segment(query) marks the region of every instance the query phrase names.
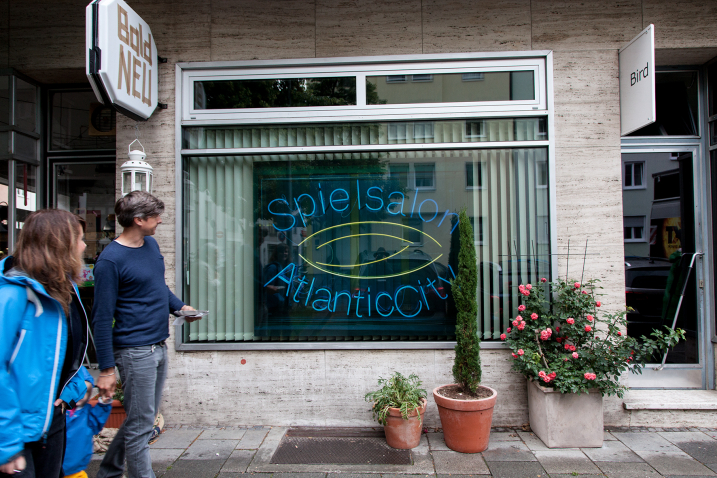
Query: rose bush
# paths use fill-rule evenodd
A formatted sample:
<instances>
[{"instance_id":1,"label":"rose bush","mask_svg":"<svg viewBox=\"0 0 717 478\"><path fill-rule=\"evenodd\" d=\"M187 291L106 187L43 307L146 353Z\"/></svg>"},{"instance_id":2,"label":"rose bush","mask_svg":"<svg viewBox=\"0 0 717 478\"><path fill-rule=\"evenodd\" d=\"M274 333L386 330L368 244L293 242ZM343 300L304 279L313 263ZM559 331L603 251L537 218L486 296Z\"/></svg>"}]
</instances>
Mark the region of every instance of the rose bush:
<instances>
[{"instance_id":1,"label":"rose bush","mask_svg":"<svg viewBox=\"0 0 717 478\"><path fill-rule=\"evenodd\" d=\"M559 280L551 284L541 278L542 284L528 284L518 286L524 302L518 308L518 314L501 338L505 338L513 353L513 369L534 380L543 386L553 388L562 393L582 393L595 388L603 395L617 395L621 398L627 388L619 382L620 375L628 369L634 373L640 373L645 364L656 352L662 353L684 338L684 331L680 329L674 331L666 327L664 331L654 331L651 338L642 337L638 339L622 333L626 326L625 311L615 314L605 313L598 317L597 309L603 304L595 299L596 279L585 283ZM526 323L524 316L531 319Z\"/></svg>"}]
</instances>

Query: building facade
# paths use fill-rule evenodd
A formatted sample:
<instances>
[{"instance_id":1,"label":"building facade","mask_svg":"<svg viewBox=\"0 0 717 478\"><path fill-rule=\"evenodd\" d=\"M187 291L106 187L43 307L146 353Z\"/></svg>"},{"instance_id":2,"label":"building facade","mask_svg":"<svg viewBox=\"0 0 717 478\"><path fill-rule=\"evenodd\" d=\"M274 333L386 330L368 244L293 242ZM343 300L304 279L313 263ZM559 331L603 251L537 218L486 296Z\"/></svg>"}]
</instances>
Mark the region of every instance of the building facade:
<instances>
[{"instance_id":1,"label":"building facade","mask_svg":"<svg viewBox=\"0 0 717 478\"><path fill-rule=\"evenodd\" d=\"M172 351L163 414L175 424L369 425L372 417L362 396L393 370L418 374L428 389L451 382L454 312L450 302L452 232L458 210L465 207L471 218L479 264L479 308L484 384L499 390L493 424L513 427L528 422L526 380L510 371L511 356L498 337L517 311L517 284L548 278L600 279L605 308L615 312L631 304L629 334L642 334L671 323L676 311L668 281L679 256L683 273L698 251L677 321L688 339L668 355L664 369L625 379L637 390L714 390L717 355L713 247L717 85L717 4L708 1L604 0L593 2L522 0L508 2L434 1L169 1L130 1L130 5L152 28L160 62L158 110L141 124L96 105L85 75L85 3L75 2L0 3L0 68L5 68L7 124L0 123L0 134L12 139L2 164L8 215L3 248L10 250L27 212L40 207L64 207L92 218L86 296L91 301L91 263L115 232L112 204L121 189L119 166L127 160L127 146L138 136L154 169L153 191L168 207L157 237L166 260L167 282L186 302L211 312L206 320L172 331ZM655 27L657 123L621 138L618 51L650 24ZM606 399L606 425L703 423L717 411L626 409L622 398ZM439 426L434 404L427 416L427 426Z\"/></svg>"}]
</instances>

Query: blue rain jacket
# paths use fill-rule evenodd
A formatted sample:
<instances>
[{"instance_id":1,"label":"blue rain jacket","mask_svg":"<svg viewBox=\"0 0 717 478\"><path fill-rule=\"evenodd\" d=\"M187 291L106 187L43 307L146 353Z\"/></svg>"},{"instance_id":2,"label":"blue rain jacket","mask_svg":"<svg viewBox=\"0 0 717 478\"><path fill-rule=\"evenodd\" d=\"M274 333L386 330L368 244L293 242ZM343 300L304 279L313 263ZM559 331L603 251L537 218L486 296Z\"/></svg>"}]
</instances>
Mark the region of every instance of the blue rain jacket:
<instances>
[{"instance_id":1,"label":"blue rain jacket","mask_svg":"<svg viewBox=\"0 0 717 478\"><path fill-rule=\"evenodd\" d=\"M26 276L7 276L3 274L6 259L0 262L0 389L2 393L0 400L0 464L6 463L23 449L25 444L43 439L50 427L55 399L57 393L67 345L67 326L65 314L59 302L48 295L40 283ZM68 403L73 403L83 398L86 392L84 381L75 374L63 389L59 397Z\"/></svg>"},{"instance_id":2,"label":"blue rain jacket","mask_svg":"<svg viewBox=\"0 0 717 478\"><path fill-rule=\"evenodd\" d=\"M81 408L66 411L66 449L62 467L64 476L75 474L86 469L91 459L93 451L93 436L99 433L103 428L111 412L112 406L111 401L106 404L98 403L94 407L87 403ZM93 379L85 367L81 366L76 376L94 385Z\"/></svg>"}]
</instances>

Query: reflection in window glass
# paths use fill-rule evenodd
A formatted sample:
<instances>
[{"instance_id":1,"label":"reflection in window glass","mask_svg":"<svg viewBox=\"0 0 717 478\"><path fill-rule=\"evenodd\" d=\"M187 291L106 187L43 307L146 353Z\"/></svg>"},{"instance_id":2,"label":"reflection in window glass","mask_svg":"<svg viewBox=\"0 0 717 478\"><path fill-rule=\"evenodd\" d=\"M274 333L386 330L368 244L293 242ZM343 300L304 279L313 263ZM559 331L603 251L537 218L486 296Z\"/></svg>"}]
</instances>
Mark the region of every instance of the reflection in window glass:
<instances>
[{"instance_id":1,"label":"reflection in window glass","mask_svg":"<svg viewBox=\"0 0 717 478\"><path fill-rule=\"evenodd\" d=\"M297 78L246 80L200 81L194 82L194 109L202 110L252 108L297 107L352 105L356 105L356 77L330 77L328 78Z\"/></svg>"},{"instance_id":2,"label":"reflection in window glass","mask_svg":"<svg viewBox=\"0 0 717 478\"><path fill-rule=\"evenodd\" d=\"M367 98L367 105L458 102L501 101L535 100L534 75L533 71L515 71L513 72L489 72L412 75L413 81L406 82L406 75L366 76Z\"/></svg>"},{"instance_id":3,"label":"reflection in window glass","mask_svg":"<svg viewBox=\"0 0 717 478\"><path fill-rule=\"evenodd\" d=\"M16 212L16 237L18 237L21 230L28 215L38 209L37 186L37 167L21 163L16 164L15 204Z\"/></svg>"},{"instance_id":4,"label":"reflection in window glass","mask_svg":"<svg viewBox=\"0 0 717 478\"><path fill-rule=\"evenodd\" d=\"M483 187L483 164L479 163L475 164L471 162L467 162L465 166L466 168L466 187L470 189L473 188L479 188Z\"/></svg>"},{"instance_id":5,"label":"reflection in window glass","mask_svg":"<svg viewBox=\"0 0 717 478\"><path fill-rule=\"evenodd\" d=\"M709 116L713 116L717 115L717 63L713 63L708 69L708 106Z\"/></svg>"},{"instance_id":6,"label":"reflection in window glass","mask_svg":"<svg viewBox=\"0 0 717 478\"><path fill-rule=\"evenodd\" d=\"M10 77L0 75L0 125L5 126L9 126L10 118L10 100L9 102L10 92L9 88L10 84Z\"/></svg>"},{"instance_id":7,"label":"reflection in window glass","mask_svg":"<svg viewBox=\"0 0 717 478\"><path fill-rule=\"evenodd\" d=\"M8 253L8 217L9 212L8 205L8 200L9 198L8 191L9 180L8 182L9 168L9 161L5 160L0 160L0 260L4 259Z\"/></svg>"},{"instance_id":8,"label":"reflection in window glass","mask_svg":"<svg viewBox=\"0 0 717 478\"><path fill-rule=\"evenodd\" d=\"M313 124L258 126L200 127L185 128L183 132L183 149L221 149L242 147L261 148L304 146L332 146L431 143L528 141L543 141L548 139L546 117L534 118L499 118L468 121L464 120L365 123Z\"/></svg>"},{"instance_id":9,"label":"reflection in window glass","mask_svg":"<svg viewBox=\"0 0 717 478\"><path fill-rule=\"evenodd\" d=\"M658 72L655 80L656 86L656 122L629 134L629 136L694 136L699 135L698 120L697 116L699 111L698 103L699 77L697 70L688 72Z\"/></svg>"},{"instance_id":10,"label":"reflection in window glass","mask_svg":"<svg viewBox=\"0 0 717 478\"><path fill-rule=\"evenodd\" d=\"M55 91L51 93L51 125L49 149L55 151L76 150L115 149L116 113L110 108L98 103L93 91Z\"/></svg>"},{"instance_id":11,"label":"reflection in window glass","mask_svg":"<svg viewBox=\"0 0 717 478\"><path fill-rule=\"evenodd\" d=\"M524 149L452 150L262 155L241 155L184 157L186 234L184 258L188 280L184 291L189 303L214 312L210 318L184 327L183 342L320 341L454 340L456 312L452 302L451 280L457 267L458 239L457 212L465 207L469 216L480 218L474 232L479 264L479 329L483 339L498 340L519 303L517 285L549 277L550 249L538 231L547 232L538 223L549 215L548 190L536 188L536 162L547 160L547 148ZM486 164L484 188L469 190L465 188L466 164ZM416 177L416 185L433 185L430 189L406 188L405 175Z\"/></svg>"}]
</instances>

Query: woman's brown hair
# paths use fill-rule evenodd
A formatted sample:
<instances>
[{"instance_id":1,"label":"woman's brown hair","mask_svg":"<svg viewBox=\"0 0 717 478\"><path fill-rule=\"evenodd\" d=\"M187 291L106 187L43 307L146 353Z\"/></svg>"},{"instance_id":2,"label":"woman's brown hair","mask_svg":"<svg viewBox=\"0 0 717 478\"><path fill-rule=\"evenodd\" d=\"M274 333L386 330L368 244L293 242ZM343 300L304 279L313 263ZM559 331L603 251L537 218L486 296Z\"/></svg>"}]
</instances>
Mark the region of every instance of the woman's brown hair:
<instances>
[{"instance_id":1,"label":"woman's brown hair","mask_svg":"<svg viewBox=\"0 0 717 478\"><path fill-rule=\"evenodd\" d=\"M18 268L44 286L48 294L60 302L67 315L73 292L72 281L78 281L82 267L82 260L76 252L77 244L81 234L81 224L75 215L67 211L56 209L43 209L30 214L25 221L14 252L14 266Z\"/></svg>"}]
</instances>

